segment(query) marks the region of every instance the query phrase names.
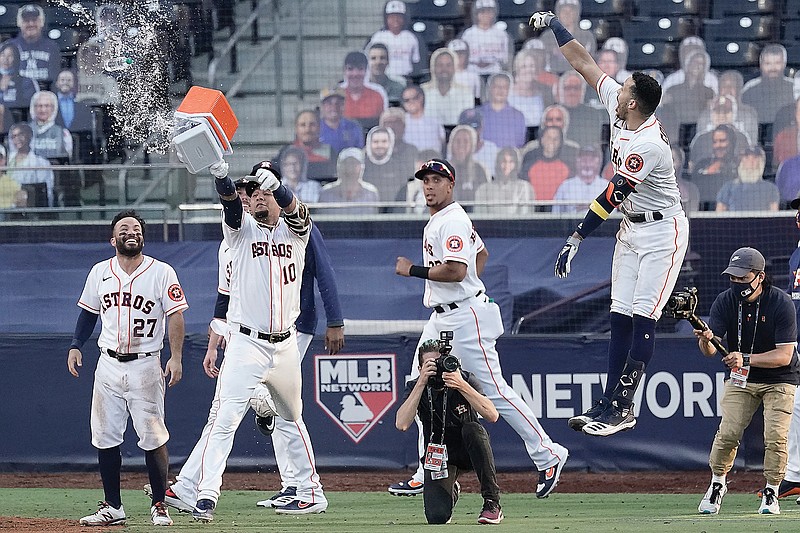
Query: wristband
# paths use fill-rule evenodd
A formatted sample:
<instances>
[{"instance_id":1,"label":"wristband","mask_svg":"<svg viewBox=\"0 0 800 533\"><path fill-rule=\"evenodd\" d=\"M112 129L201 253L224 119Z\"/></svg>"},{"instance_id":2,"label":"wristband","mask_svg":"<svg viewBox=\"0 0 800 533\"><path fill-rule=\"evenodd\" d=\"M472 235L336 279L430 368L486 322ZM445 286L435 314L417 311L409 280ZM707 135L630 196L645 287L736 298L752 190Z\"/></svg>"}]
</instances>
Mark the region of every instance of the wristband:
<instances>
[{"instance_id":1,"label":"wristband","mask_svg":"<svg viewBox=\"0 0 800 533\"><path fill-rule=\"evenodd\" d=\"M430 268L416 265L412 265L410 268L409 273L410 276L425 279L429 279L429 276L428 276Z\"/></svg>"},{"instance_id":2,"label":"wristband","mask_svg":"<svg viewBox=\"0 0 800 533\"><path fill-rule=\"evenodd\" d=\"M227 176L221 179L219 178L215 178L215 189L219 196L225 197L236 196L236 189L230 177Z\"/></svg>"},{"instance_id":3,"label":"wristband","mask_svg":"<svg viewBox=\"0 0 800 533\"><path fill-rule=\"evenodd\" d=\"M549 25L560 48L569 42L574 39L573 35L569 32L557 18L554 18Z\"/></svg>"},{"instance_id":4,"label":"wristband","mask_svg":"<svg viewBox=\"0 0 800 533\"><path fill-rule=\"evenodd\" d=\"M294 198L292 191L287 187L282 184L272 193L277 204L282 208L288 207L291 203Z\"/></svg>"}]
</instances>

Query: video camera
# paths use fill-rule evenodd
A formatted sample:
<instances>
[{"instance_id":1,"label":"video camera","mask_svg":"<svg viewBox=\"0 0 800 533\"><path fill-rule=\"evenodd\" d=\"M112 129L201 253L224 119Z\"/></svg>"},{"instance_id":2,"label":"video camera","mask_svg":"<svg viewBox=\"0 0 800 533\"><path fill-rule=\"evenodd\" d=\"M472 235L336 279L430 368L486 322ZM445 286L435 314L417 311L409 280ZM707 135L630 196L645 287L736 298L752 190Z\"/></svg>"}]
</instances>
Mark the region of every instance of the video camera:
<instances>
[{"instance_id":1,"label":"video camera","mask_svg":"<svg viewBox=\"0 0 800 533\"><path fill-rule=\"evenodd\" d=\"M683 291L679 291L672 294L665 305L664 314L672 318L689 320L694 314L698 303L697 287L687 288Z\"/></svg>"},{"instance_id":2,"label":"video camera","mask_svg":"<svg viewBox=\"0 0 800 533\"><path fill-rule=\"evenodd\" d=\"M666 316L679 320L684 319L690 322L693 327L698 330L709 330L708 325L699 317L695 313L698 304L697 287L685 287L683 291L676 292L671 295L666 304L663 311ZM721 343L718 338L714 337L710 341L713 346L723 355L727 355L728 351Z\"/></svg>"},{"instance_id":3,"label":"video camera","mask_svg":"<svg viewBox=\"0 0 800 533\"><path fill-rule=\"evenodd\" d=\"M461 368L460 361L456 356L451 354L452 348L451 342L454 337L453 331L442 331L440 334L440 341L441 345L439 350L440 356L434 360L436 365L436 374L430 378L430 384L435 388L444 388L443 373L448 372L455 372Z\"/></svg>"}]
</instances>

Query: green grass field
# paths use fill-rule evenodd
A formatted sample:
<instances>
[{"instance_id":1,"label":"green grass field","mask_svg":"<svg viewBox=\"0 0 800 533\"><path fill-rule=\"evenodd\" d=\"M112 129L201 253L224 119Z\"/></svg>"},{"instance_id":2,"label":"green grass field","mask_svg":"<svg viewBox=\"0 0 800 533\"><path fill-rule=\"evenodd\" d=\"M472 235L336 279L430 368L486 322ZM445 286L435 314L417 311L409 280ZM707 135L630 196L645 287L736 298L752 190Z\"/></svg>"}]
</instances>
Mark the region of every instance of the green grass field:
<instances>
[{"instance_id":1,"label":"green grass field","mask_svg":"<svg viewBox=\"0 0 800 533\"><path fill-rule=\"evenodd\" d=\"M723 531L727 533L800 532L800 507L792 498L782 501L782 514L778 516L757 515L758 498L747 494L727 494L720 516L699 516L695 510L701 495L596 494L555 494L546 500L537 500L528 494L505 494L501 501L506 518L498 528L506 532L528 533L545 531L572 532L704 532ZM421 497L399 498L383 493L327 492L331 508L323 515L281 516L268 509L256 508L255 502L269 494L249 491L224 491L213 524L195 523L189 515L173 512L174 529L211 532L250 531L332 533L395 531L404 533L430 530L424 520ZM0 516L21 516L78 520L82 516L94 511L97 499L103 495L101 490L30 489L0 489ZM123 499L128 517L127 528L117 527L114 531L154 531L149 519L149 501L141 491L123 491ZM476 524L482 501L478 494L462 494L450 525L464 531L492 528Z\"/></svg>"}]
</instances>

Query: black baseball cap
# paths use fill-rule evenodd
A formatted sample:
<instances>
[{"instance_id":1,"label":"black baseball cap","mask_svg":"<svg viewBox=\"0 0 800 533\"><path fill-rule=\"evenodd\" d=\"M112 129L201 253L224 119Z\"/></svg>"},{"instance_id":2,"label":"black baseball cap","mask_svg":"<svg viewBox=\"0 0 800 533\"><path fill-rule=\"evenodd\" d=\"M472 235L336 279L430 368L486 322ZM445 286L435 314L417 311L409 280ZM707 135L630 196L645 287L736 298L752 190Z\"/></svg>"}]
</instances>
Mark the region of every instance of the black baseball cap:
<instances>
[{"instance_id":1,"label":"black baseball cap","mask_svg":"<svg viewBox=\"0 0 800 533\"><path fill-rule=\"evenodd\" d=\"M765 270L765 257L757 250L750 247L743 247L735 251L731 257L727 268L722 273L723 275L727 274L737 277L742 277L751 271L755 271L759 272Z\"/></svg>"},{"instance_id":2,"label":"black baseball cap","mask_svg":"<svg viewBox=\"0 0 800 533\"><path fill-rule=\"evenodd\" d=\"M790 202L790 206L792 209L796 209L800 208L800 197L796 198Z\"/></svg>"},{"instance_id":3,"label":"black baseball cap","mask_svg":"<svg viewBox=\"0 0 800 533\"><path fill-rule=\"evenodd\" d=\"M427 173L432 172L449 179L454 183L455 181L455 170L449 162L443 159L433 158L422 164L419 170L416 171L414 175L416 179L422 180Z\"/></svg>"}]
</instances>

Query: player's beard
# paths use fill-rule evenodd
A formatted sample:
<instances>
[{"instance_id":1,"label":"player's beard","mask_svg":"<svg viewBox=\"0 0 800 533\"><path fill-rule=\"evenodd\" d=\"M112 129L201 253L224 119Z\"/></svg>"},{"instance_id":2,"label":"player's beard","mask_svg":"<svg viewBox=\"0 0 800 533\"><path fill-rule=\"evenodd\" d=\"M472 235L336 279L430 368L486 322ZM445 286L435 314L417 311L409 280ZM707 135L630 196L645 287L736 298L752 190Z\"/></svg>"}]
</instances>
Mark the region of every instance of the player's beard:
<instances>
[{"instance_id":1,"label":"player's beard","mask_svg":"<svg viewBox=\"0 0 800 533\"><path fill-rule=\"evenodd\" d=\"M136 239L137 244L133 246L128 246L125 240L121 240L116 242L116 246L117 252L121 255L128 257L135 257L141 253L143 248L143 239Z\"/></svg>"}]
</instances>

